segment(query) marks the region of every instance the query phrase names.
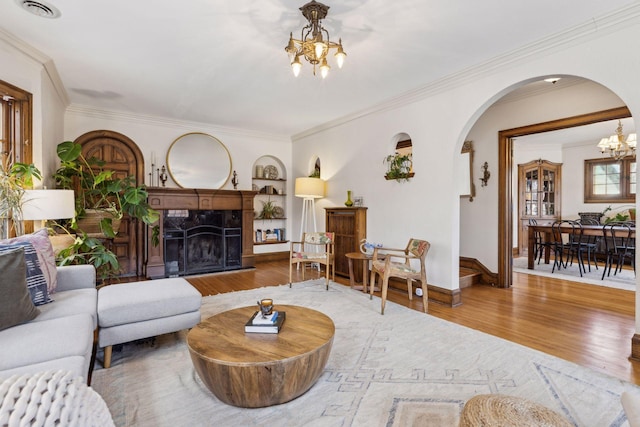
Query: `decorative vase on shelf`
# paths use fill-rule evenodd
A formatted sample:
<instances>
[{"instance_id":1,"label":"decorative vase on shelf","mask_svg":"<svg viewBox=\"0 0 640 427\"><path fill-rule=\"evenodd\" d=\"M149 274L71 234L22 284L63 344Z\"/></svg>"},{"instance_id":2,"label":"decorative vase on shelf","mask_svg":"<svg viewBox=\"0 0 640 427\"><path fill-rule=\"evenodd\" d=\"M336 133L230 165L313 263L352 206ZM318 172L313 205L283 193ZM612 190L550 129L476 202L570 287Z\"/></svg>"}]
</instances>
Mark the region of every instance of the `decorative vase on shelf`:
<instances>
[{"instance_id":1,"label":"decorative vase on shelf","mask_svg":"<svg viewBox=\"0 0 640 427\"><path fill-rule=\"evenodd\" d=\"M351 190L348 190L347 193L347 199L344 204L345 204L345 206L349 207L353 206L353 202L351 198L351 194L352 194Z\"/></svg>"}]
</instances>

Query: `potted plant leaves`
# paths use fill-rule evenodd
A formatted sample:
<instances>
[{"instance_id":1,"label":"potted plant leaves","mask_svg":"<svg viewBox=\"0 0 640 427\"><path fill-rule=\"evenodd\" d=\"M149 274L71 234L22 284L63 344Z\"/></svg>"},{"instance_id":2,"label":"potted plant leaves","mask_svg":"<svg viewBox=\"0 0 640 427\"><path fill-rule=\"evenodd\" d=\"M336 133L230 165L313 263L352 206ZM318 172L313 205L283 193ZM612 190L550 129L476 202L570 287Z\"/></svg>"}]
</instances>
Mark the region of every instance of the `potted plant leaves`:
<instances>
[{"instance_id":1,"label":"potted plant leaves","mask_svg":"<svg viewBox=\"0 0 640 427\"><path fill-rule=\"evenodd\" d=\"M412 171L412 153L404 154L397 152L384 158L384 162L387 164L387 172L384 177L388 180L395 180L399 182L407 181L415 175Z\"/></svg>"},{"instance_id":2,"label":"potted plant leaves","mask_svg":"<svg viewBox=\"0 0 640 427\"><path fill-rule=\"evenodd\" d=\"M114 238L118 230L117 226L125 213L150 225L157 221L160 214L150 206L147 201L148 193L143 185L137 185L133 176L118 178L113 170L104 169L104 162L95 158L86 159L82 154L82 147L78 144L71 141L65 141L57 145L57 153L61 163L54 176L58 188L76 190L76 221L70 225L72 229L89 233L95 233L94 229L88 230L89 225L83 225L83 220L90 216L99 218L84 224L96 223L104 237Z\"/></svg>"}]
</instances>

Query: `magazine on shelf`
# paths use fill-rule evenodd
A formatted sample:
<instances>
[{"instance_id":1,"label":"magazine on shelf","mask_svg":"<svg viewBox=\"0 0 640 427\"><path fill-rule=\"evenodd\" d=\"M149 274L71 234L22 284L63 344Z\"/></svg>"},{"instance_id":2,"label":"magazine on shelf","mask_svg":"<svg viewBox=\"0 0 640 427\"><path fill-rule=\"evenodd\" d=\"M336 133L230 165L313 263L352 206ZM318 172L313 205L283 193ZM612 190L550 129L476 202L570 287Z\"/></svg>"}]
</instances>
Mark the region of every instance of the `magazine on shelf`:
<instances>
[{"instance_id":1,"label":"magazine on shelf","mask_svg":"<svg viewBox=\"0 0 640 427\"><path fill-rule=\"evenodd\" d=\"M260 312L257 310L245 325L245 332L250 333L272 333L270 334L278 333L282 327L286 317L286 313L282 311L274 312L270 317L271 319L269 323L255 323L264 321Z\"/></svg>"}]
</instances>

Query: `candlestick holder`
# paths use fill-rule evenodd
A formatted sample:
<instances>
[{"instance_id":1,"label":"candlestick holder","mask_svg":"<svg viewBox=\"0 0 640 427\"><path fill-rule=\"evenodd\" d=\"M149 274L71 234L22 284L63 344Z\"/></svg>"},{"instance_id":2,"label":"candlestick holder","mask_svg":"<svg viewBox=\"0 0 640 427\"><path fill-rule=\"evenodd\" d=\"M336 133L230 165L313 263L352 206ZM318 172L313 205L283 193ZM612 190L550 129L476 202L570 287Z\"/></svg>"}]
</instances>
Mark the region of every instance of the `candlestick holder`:
<instances>
[{"instance_id":1,"label":"candlestick holder","mask_svg":"<svg viewBox=\"0 0 640 427\"><path fill-rule=\"evenodd\" d=\"M238 182L239 184L236 171L234 169L233 173L233 177L231 182L232 182L234 190L238 189L237 188Z\"/></svg>"},{"instance_id":2,"label":"candlestick holder","mask_svg":"<svg viewBox=\"0 0 640 427\"><path fill-rule=\"evenodd\" d=\"M164 165L163 165L159 174L159 180L161 181L162 185L162 187L165 187L166 182L168 178L167 174L166 173L166 169Z\"/></svg>"}]
</instances>

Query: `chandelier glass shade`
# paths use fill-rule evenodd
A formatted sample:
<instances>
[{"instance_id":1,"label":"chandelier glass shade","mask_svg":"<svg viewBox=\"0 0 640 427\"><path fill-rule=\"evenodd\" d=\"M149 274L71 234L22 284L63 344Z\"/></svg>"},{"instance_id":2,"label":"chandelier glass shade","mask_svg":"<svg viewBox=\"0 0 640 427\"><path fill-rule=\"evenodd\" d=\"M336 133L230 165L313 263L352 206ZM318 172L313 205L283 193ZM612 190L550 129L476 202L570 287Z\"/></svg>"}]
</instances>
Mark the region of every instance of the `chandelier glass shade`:
<instances>
[{"instance_id":1,"label":"chandelier glass shade","mask_svg":"<svg viewBox=\"0 0 640 427\"><path fill-rule=\"evenodd\" d=\"M601 139L597 145L602 154L608 152L611 157L619 160L631 154L635 157L635 152L637 144L637 137L636 133L631 133L625 138L621 121L619 121L615 134Z\"/></svg>"},{"instance_id":2,"label":"chandelier glass shade","mask_svg":"<svg viewBox=\"0 0 640 427\"><path fill-rule=\"evenodd\" d=\"M323 78L326 78L330 69L327 58L331 51L335 51L334 57L339 68L342 68L346 56L340 38L338 43L331 41L329 33L321 24L321 20L325 18L328 12L329 7L313 0L299 8L303 15L308 20L308 24L302 28L300 40L293 38L293 34L290 32L290 38L285 50L289 56L290 61L294 75L298 76L302 67L301 57L313 65L313 73L316 74L316 67L318 67Z\"/></svg>"}]
</instances>

